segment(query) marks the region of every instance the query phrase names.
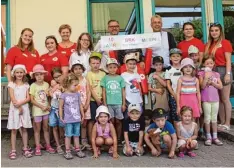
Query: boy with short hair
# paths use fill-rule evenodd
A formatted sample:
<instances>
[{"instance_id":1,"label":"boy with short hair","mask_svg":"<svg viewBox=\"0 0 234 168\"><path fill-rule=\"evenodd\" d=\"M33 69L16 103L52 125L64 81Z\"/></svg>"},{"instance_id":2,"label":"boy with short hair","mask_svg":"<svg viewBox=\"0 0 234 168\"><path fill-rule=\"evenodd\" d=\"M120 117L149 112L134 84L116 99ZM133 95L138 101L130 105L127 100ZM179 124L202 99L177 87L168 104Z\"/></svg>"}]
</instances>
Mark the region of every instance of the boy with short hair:
<instances>
[{"instance_id":1,"label":"boy with short hair","mask_svg":"<svg viewBox=\"0 0 234 168\"><path fill-rule=\"evenodd\" d=\"M102 92L102 88L100 84L102 79L106 74L103 71L99 70L102 56L101 53L97 52L92 52L89 59L89 62L91 70L87 73L87 78L90 84L91 98L90 104L91 114L91 119L90 121L92 126L90 127L93 127L93 125L96 119L95 120L96 114L96 109L102 104L103 104ZM89 139L91 138L90 136Z\"/></svg>"},{"instance_id":2,"label":"boy with short hair","mask_svg":"<svg viewBox=\"0 0 234 168\"><path fill-rule=\"evenodd\" d=\"M126 65L127 69L127 71L121 74L124 80L126 85L125 89L126 95L126 104L128 108L129 104L140 104L142 107L143 98L142 100L141 85L141 79L140 75L136 72L137 58L135 55L135 53L130 53L125 56L125 60L124 61ZM125 112L124 117L127 118L127 113L126 114Z\"/></svg>"},{"instance_id":3,"label":"boy with short hair","mask_svg":"<svg viewBox=\"0 0 234 168\"><path fill-rule=\"evenodd\" d=\"M193 61L195 66L195 70L197 71L200 70L199 54L199 50L196 46L192 45L190 45L188 49L189 59L190 57Z\"/></svg>"},{"instance_id":4,"label":"boy with short hair","mask_svg":"<svg viewBox=\"0 0 234 168\"><path fill-rule=\"evenodd\" d=\"M123 153L128 156L132 156L134 153L138 156L144 155L142 154L144 153L143 146L144 133L145 125L144 118L141 114L141 106L138 104L130 104L128 107L128 113L129 117L128 118L124 120L124 134L125 144L123 149Z\"/></svg>"},{"instance_id":5,"label":"boy with short hair","mask_svg":"<svg viewBox=\"0 0 234 168\"><path fill-rule=\"evenodd\" d=\"M109 73L109 74L104 77L101 81L102 90L103 102L104 105L107 106L111 116L110 117L112 122L115 126L115 127L117 134L118 141L120 142L122 130L122 124L121 120L124 118L123 113L126 109L125 98L125 82L123 78L120 75L116 74L118 69L119 64L117 60L113 58L109 58L107 61L107 65L106 66Z\"/></svg>"},{"instance_id":6,"label":"boy with short hair","mask_svg":"<svg viewBox=\"0 0 234 168\"><path fill-rule=\"evenodd\" d=\"M169 153L168 157L170 158L174 158L175 154L175 150L177 142L177 138L174 127L173 126L169 121L167 121L166 115L167 115L165 110L161 108L158 108L153 111L152 118L153 122L148 129L145 134L144 139L146 143L151 150L152 155L155 156L159 156L161 153L161 147L164 147L161 145L165 144L168 147ZM154 133L153 134L159 131L160 133L160 142L156 141L156 139L152 138L150 134L149 133L151 129L155 129Z\"/></svg>"}]
</instances>

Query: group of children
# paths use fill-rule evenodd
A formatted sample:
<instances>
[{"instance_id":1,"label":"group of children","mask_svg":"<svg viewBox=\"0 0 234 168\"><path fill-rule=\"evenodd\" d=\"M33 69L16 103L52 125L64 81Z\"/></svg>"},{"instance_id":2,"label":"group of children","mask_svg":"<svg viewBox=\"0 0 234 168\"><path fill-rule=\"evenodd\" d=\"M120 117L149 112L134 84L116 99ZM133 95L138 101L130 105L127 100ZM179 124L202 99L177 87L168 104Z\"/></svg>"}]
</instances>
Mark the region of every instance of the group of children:
<instances>
[{"instance_id":1,"label":"group of children","mask_svg":"<svg viewBox=\"0 0 234 168\"><path fill-rule=\"evenodd\" d=\"M119 76L117 73L119 65L117 59L109 58L106 66L109 73L107 74L99 69L102 55L93 51L89 59L90 71L84 77L85 68L82 62L77 60L72 63L68 76L63 76L60 68L54 68L51 73L53 79L50 85L43 80L47 72L41 64L35 65L30 75L35 81L30 87L26 81L26 69L24 65L15 65L12 70L13 81L8 84L11 101L9 112L8 129L12 129L11 136L11 141L12 149L9 155L9 159L16 159L16 138L17 130L21 128L23 143L23 155L28 158L33 156L33 152L28 146L28 141L27 128L34 128L35 147L34 155L38 156L42 156L40 139L41 126L46 144L45 148L47 152L52 153L64 154L65 159L72 159L71 146L72 139L74 143L74 150L78 157L82 158L86 156L82 150L85 148L93 150L93 157L97 158L101 153L102 144L110 147L108 152L114 158L118 158L117 146L121 143L122 135L124 140L123 153L127 156L131 156L135 154L139 156L143 155L145 150L143 146L145 142L153 156L159 156L163 148L167 148L169 152L168 158L174 158L176 148L179 148L179 157L184 157L185 153L192 157L196 156L192 149L197 148L197 142L198 130L203 128L203 122L198 122L202 117L202 113L204 113L204 119L206 135L205 145L210 145L214 142L217 146L223 144L217 137L217 117L219 104L218 93L218 89L222 89L222 83L218 73L211 70L214 68L214 61L212 57L204 57L202 64L203 69L198 69L198 52L190 52L191 58L182 59L180 50L176 48L170 50L170 54L171 68L163 72L163 58L159 56L153 57L153 64L155 68L155 72L151 73L148 79L149 89L152 99L152 110L143 110L143 101L141 91L141 76L135 72L137 62L137 58L132 54L126 54L124 61L127 70ZM50 142L49 126L52 127L54 139L56 144L56 149L52 148ZM65 136L65 151L60 147ZM31 123L30 110L32 110L33 124ZM212 137L210 131L210 124L212 127ZM80 134L81 136L81 146L80 143Z\"/></svg>"}]
</instances>

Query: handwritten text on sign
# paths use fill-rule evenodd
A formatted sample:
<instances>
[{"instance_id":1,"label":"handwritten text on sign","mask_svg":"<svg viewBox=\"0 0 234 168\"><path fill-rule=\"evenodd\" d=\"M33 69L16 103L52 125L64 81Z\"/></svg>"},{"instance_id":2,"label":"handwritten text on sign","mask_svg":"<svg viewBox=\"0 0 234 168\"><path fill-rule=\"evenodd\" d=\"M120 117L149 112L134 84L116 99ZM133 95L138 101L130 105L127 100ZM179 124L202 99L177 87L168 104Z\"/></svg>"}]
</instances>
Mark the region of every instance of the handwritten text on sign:
<instances>
[{"instance_id":1,"label":"handwritten text on sign","mask_svg":"<svg viewBox=\"0 0 234 168\"><path fill-rule=\"evenodd\" d=\"M111 50L119 50L128 49L143 48L147 48L161 46L161 34L159 33L147 33L149 34L144 34L126 35L106 36L102 36L101 39L101 49L102 51Z\"/></svg>"}]
</instances>

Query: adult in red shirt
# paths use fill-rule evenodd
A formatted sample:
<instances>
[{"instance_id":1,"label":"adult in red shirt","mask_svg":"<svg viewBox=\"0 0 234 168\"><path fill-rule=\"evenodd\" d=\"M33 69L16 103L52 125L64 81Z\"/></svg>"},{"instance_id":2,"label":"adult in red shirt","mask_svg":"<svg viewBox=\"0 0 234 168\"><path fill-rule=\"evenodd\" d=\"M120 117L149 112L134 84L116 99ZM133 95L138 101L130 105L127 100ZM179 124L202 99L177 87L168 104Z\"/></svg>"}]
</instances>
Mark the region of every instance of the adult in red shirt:
<instances>
[{"instance_id":1,"label":"adult in red shirt","mask_svg":"<svg viewBox=\"0 0 234 168\"><path fill-rule=\"evenodd\" d=\"M58 47L58 51L59 51L64 55L66 56L69 61L71 55L76 49L76 43L70 41L71 32L72 32L71 26L67 24L64 24L59 27L59 33L61 37L62 41L59 43Z\"/></svg>"},{"instance_id":2,"label":"adult in red shirt","mask_svg":"<svg viewBox=\"0 0 234 168\"><path fill-rule=\"evenodd\" d=\"M210 56L215 58L216 71L220 74L220 77L223 84L223 88L220 92L220 100L219 115L221 123L219 126L220 129L230 130L230 125L232 106L229 99L230 95L230 93L231 83L233 79L231 71L231 54L233 50L230 41L226 40L224 37L224 33L221 24L217 23L215 23L210 25L209 32L209 39L205 49L205 55Z\"/></svg>"},{"instance_id":3,"label":"adult in red shirt","mask_svg":"<svg viewBox=\"0 0 234 168\"><path fill-rule=\"evenodd\" d=\"M38 51L34 48L33 36L34 32L29 28L25 28L21 31L21 35L20 37L17 45L9 49L9 50L7 53L5 62L6 66L6 72L7 78L9 82L12 81L11 72L12 68L16 65L18 64L22 64L25 65L27 72L27 76L29 84L31 84L33 81L29 75L35 65L40 63L40 59Z\"/></svg>"},{"instance_id":4,"label":"adult in red shirt","mask_svg":"<svg viewBox=\"0 0 234 168\"><path fill-rule=\"evenodd\" d=\"M191 22L187 22L183 24L183 31L185 40L181 41L178 45L177 48L179 48L182 52L182 58L185 58L189 56L188 53L188 49L190 45L194 45L195 46L199 49L199 61L201 64L202 60L205 47L202 41L194 37L195 27Z\"/></svg>"},{"instance_id":5,"label":"adult in red shirt","mask_svg":"<svg viewBox=\"0 0 234 168\"><path fill-rule=\"evenodd\" d=\"M65 77L68 73L68 61L67 57L65 57L57 50L58 46L58 43L56 38L54 37L56 36L47 36L45 41L45 45L49 52L41 56L41 63L44 67L47 72L48 70L48 74L45 78L45 81L50 82L52 79L51 72L53 68L57 67L61 68L63 77Z\"/></svg>"}]
</instances>

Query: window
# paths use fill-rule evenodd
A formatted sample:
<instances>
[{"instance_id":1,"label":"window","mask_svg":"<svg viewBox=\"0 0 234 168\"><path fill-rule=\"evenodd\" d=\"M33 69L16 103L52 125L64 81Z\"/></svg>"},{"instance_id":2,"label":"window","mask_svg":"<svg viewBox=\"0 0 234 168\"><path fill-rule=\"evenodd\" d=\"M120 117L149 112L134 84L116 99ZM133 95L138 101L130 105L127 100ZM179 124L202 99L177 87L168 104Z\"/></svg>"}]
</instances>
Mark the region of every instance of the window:
<instances>
[{"instance_id":1,"label":"window","mask_svg":"<svg viewBox=\"0 0 234 168\"><path fill-rule=\"evenodd\" d=\"M88 18L88 23L89 31L92 35L94 44L95 43L97 43L101 36L106 35L108 35L107 24L109 20L116 20L119 22L120 28L120 33L118 34L131 34L140 33L140 26L139 21L140 23L138 4L138 0L126 0L128 1L120 0L90 0L89 3L89 11L88 15L90 15Z\"/></svg>"},{"instance_id":2,"label":"window","mask_svg":"<svg viewBox=\"0 0 234 168\"><path fill-rule=\"evenodd\" d=\"M202 39L205 41L207 40L202 38L207 36L205 35L206 31L205 29L203 32L203 28L202 24L205 19L202 19L203 14L202 13L201 1L200 0L186 1L182 1L166 0L168 1L160 0L155 0L155 13L160 15L162 17L163 23L163 29L170 32L174 35L175 39L178 43L183 40L183 36L182 27L185 22L191 22L196 26L195 37Z\"/></svg>"}]
</instances>

